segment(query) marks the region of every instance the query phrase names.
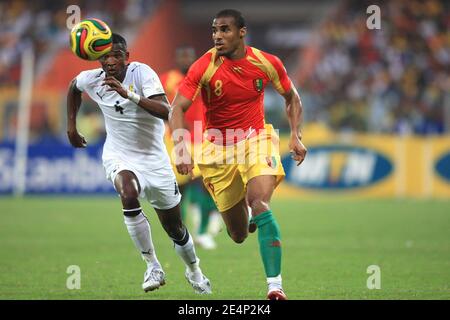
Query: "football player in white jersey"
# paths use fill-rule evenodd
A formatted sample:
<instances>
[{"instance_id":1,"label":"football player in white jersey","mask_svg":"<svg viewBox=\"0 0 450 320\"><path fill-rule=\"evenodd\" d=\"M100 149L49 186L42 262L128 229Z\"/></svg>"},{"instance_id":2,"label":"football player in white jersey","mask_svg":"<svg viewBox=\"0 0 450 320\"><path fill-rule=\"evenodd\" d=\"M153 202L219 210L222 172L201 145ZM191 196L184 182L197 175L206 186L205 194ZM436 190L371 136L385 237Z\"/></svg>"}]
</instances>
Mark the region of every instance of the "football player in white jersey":
<instances>
[{"instance_id":1,"label":"football player in white jersey","mask_svg":"<svg viewBox=\"0 0 450 320\"><path fill-rule=\"evenodd\" d=\"M67 99L67 132L70 143L77 148L86 148L86 140L76 129L76 116L81 104L82 91L86 93L100 106L104 116L107 136L104 146L102 158L107 177L113 184L122 201L125 224L131 237L147 264L142 287L146 292L156 289L165 284L165 274L156 256L152 241L150 225L142 210L138 197L146 198L154 208L164 229L173 241L177 253L186 265L186 277L196 293L204 294L211 293L210 281L202 274L191 236L182 221L179 204L181 197L163 140L165 130L163 120L168 118L170 107L157 74L146 64L135 62L128 63L129 55L125 39L117 34L113 34L113 46L110 52L99 59L101 68L81 72L70 84Z\"/></svg>"}]
</instances>

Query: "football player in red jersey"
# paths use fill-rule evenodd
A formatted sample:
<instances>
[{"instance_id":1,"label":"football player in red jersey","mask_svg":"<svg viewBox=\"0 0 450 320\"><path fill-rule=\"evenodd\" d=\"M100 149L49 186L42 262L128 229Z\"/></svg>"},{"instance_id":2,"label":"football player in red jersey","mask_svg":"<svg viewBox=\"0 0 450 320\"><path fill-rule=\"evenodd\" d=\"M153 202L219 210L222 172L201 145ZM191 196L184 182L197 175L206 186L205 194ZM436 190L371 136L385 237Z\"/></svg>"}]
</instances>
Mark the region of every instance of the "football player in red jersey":
<instances>
[{"instance_id":1,"label":"football player in red jersey","mask_svg":"<svg viewBox=\"0 0 450 320\"><path fill-rule=\"evenodd\" d=\"M276 186L281 182L285 175L278 150L278 138L272 126L265 123L263 106L264 90L267 83L271 82L280 95L284 97L291 131L289 145L292 157L300 165L305 158L307 150L301 141L300 125L302 109L300 98L285 69L279 58L275 56L246 45L244 39L247 31L244 19L239 11L228 9L221 11L216 15L212 25L212 36L214 47L197 60L190 69L173 102L169 120L178 157L177 162L177 171L182 174L189 174L195 165L191 157L184 145L183 136L175 131L183 127L183 116L197 95L200 93L206 107L206 132L200 159L198 155L194 154L205 183L222 215L230 237L237 243L242 243L248 235L250 227L256 225L258 229L258 242L268 284L267 299L282 300L287 298L282 288L281 273L281 240L279 227L270 208L270 200ZM245 155L245 163L233 161L241 155ZM250 208L252 219L250 226L248 220L248 207ZM266 146L255 151L251 146ZM230 151L235 157L229 157Z\"/></svg>"}]
</instances>

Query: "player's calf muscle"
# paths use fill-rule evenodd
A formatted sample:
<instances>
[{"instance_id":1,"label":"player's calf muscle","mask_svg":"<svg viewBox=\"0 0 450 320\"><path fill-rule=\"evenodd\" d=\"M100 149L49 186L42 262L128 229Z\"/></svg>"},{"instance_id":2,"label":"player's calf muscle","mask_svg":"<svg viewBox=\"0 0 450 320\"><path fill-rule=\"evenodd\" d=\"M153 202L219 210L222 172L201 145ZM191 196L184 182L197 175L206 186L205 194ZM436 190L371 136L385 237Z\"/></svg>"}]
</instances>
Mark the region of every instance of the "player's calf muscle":
<instances>
[{"instance_id":1,"label":"player's calf muscle","mask_svg":"<svg viewBox=\"0 0 450 320\"><path fill-rule=\"evenodd\" d=\"M238 204L222 213L222 216L227 228L228 233L231 239L236 243L240 243L244 242L248 235L248 216L247 207L245 199L242 199Z\"/></svg>"},{"instance_id":2,"label":"player's calf muscle","mask_svg":"<svg viewBox=\"0 0 450 320\"><path fill-rule=\"evenodd\" d=\"M170 238L178 240L181 240L183 237L185 233L186 227L178 225L168 224L163 224L163 228Z\"/></svg>"},{"instance_id":3,"label":"player's calf muscle","mask_svg":"<svg viewBox=\"0 0 450 320\"><path fill-rule=\"evenodd\" d=\"M181 240L185 234L186 228L183 223L181 219L180 206L178 205L173 208L164 210L158 209L154 209L157 213L159 219L163 227L163 228L170 238L177 240Z\"/></svg>"},{"instance_id":4,"label":"player's calf muscle","mask_svg":"<svg viewBox=\"0 0 450 320\"><path fill-rule=\"evenodd\" d=\"M240 233L233 233L230 231L229 233L231 238L235 243L239 244L244 242L248 235L248 233L247 231Z\"/></svg>"}]
</instances>

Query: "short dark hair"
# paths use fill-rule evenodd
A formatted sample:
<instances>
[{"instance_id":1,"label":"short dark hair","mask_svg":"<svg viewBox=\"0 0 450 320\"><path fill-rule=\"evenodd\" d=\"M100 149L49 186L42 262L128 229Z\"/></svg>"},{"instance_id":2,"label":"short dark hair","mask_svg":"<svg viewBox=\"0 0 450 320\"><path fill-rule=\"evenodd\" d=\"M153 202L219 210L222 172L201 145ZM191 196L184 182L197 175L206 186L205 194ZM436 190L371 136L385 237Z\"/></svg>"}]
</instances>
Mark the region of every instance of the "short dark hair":
<instances>
[{"instance_id":1,"label":"short dark hair","mask_svg":"<svg viewBox=\"0 0 450 320\"><path fill-rule=\"evenodd\" d=\"M123 46L124 46L125 50L127 47L127 43L125 39L125 38L120 35L116 33L113 33L112 36L112 43L115 44L119 44Z\"/></svg>"},{"instance_id":2,"label":"short dark hair","mask_svg":"<svg viewBox=\"0 0 450 320\"><path fill-rule=\"evenodd\" d=\"M245 27L246 25L245 20L241 12L238 11L233 9L225 9L223 10L222 10L216 14L215 18L226 17L233 17L235 22L235 24L239 29Z\"/></svg>"}]
</instances>

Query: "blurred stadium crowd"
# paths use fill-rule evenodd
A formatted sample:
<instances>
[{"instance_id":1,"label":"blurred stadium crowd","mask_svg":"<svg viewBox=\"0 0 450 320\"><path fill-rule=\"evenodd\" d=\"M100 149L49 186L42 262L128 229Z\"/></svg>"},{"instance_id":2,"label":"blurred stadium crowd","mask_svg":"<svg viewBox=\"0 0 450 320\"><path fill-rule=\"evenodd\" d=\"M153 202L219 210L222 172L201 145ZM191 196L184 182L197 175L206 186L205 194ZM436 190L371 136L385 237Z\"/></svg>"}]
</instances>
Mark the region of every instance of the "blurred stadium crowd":
<instances>
[{"instance_id":1,"label":"blurred stadium crowd","mask_svg":"<svg viewBox=\"0 0 450 320\"><path fill-rule=\"evenodd\" d=\"M0 0L0 85L17 85L20 78L20 53L28 46L32 45L37 59L37 72L45 67L56 51L64 46L68 46L67 19L74 11L67 12L67 8L72 5L78 5L83 10L81 18L96 17L103 20L118 30L124 30L136 26L136 21L146 16L158 1L130 0L111 0L105 1L71 0L60 1L44 0L29 1L23 0Z\"/></svg>"},{"instance_id":2,"label":"blurred stadium crowd","mask_svg":"<svg viewBox=\"0 0 450 320\"><path fill-rule=\"evenodd\" d=\"M442 134L450 124L445 124L445 106L449 107L450 79L449 75L450 59L450 13L448 1L429 0L423 1L383 1L381 7L381 30L369 30L366 26L366 16L360 16L373 1L363 1L355 0L342 2L329 18L322 24L317 32L318 36L319 50L321 57L312 74L300 88L304 102L312 113L312 117L329 123L335 130L347 130L409 134Z\"/></svg>"},{"instance_id":3,"label":"blurred stadium crowd","mask_svg":"<svg viewBox=\"0 0 450 320\"><path fill-rule=\"evenodd\" d=\"M377 2L381 9L381 30L369 30L366 26L366 9L373 1L346 0L333 3L333 12L311 31L311 45L316 46L317 58L311 71L298 85L304 105L306 122L318 121L337 131L376 132L406 134L443 134L449 131L450 95L450 17L449 2L444 0L402 0ZM147 16L161 1L127 0L93 1L81 0L52 1L48 0L28 1L20 0L14 1L0 0L0 89L18 85L20 78L20 52L27 46L33 45L37 60L36 74L45 69L60 48L68 45L66 21L68 16L66 7L75 4L83 8L83 17L96 17L104 20L115 29L132 36L136 21ZM278 124L287 126L287 121ZM299 51L306 48L299 46Z\"/></svg>"},{"instance_id":4,"label":"blurred stadium crowd","mask_svg":"<svg viewBox=\"0 0 450 320\"><path fill-rule=\"evenodd\" d=\"M120 33L124 34L132 41L134 32L139 25L139 21L144 20L156 7L160 0L110 0L106 1L68 0L63 1L41 0L32 1L24 0L0 0L0 141L14 141L16 135L18 99L19 93L15 94L16 98L11 100L7 90L18 88L21 74L21 54L25 48L32 46L35 58L35 79L46 71L61 48L68 48L69 42L67 24L68 17L75 12L66 9L73 4L82 8L81 18L95 17L103 20ZM51 141L55 139L67 142L62 119L52 122L49 107L44 103L33 100L31 105L30 126L30 142L37 141ZM91 104L92 108L83 108L80 117L80 125L92 142L105 138L104 125L99 111L90 100L86 100L86 104ZM58 100L61 110L65 110L65 92L61 92ZM65 115L64 111L58 113Z\"/></svg>"}]
</instances>

